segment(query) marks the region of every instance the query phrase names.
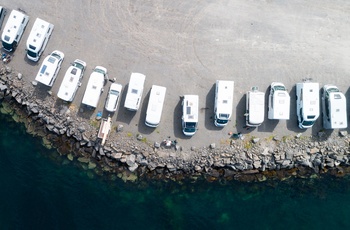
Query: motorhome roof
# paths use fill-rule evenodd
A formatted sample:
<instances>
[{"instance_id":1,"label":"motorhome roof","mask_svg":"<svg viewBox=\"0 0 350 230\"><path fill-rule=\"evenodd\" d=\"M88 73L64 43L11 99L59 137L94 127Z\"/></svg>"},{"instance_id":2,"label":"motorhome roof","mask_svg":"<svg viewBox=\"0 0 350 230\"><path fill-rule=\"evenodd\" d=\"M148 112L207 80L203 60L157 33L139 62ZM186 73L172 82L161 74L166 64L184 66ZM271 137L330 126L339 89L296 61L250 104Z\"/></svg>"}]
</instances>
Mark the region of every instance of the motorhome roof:
<instances>
[{"instance_id":1,"label":"motorhome roof","mask_svg":"<svg viewBox=\"0 0 350 230\"><path fill-rule=\"evenodd\" d=\"M96 107L97 106L104 83L104 75L100 72L96 71L97 66L94 71L91 74L89 79L88 84L85 91L82 102L84 104L92 107Z\"/></svg>"},{"instance_id":2,"label":"motorhome roof","mask_svg":"<svg viewBox=\"0 0 350 230\"><path fill-rule=\"evenodd\" d=\"M55 50L57 51L54 51L49 55L45 58L43 62L35 79L37 81L45 85L49 85L51 81L55 74L57 67L58 67L59 57L63 59L64 55L62 52Z\"/></svg>"},{"instance_id":3,"label":"motorhome roof","mask_svg":"<svg viewBox=\"0 0 350 230\"><path fill-rule=\"evenodd\" d=\"M45 38L45 35L50 27L52 26L54 26L49 23L39 18L37 18L34 24L29 36L26 44L28 49L34 52L36 52L41 48L41 44L42 44Z\"/></svg>"},{"instance_id":4,"label":"motorhome roof","mask_svg":"<svg viewBox=\"0 0 350 230\"><path fill-rule=\"evenodd\" d=\"M144 74L138 73L132 73L130 79L129 83L128 88L127 96L126 97L124 106L127 108L132 109L137 109L137 104L139 100L142 95L144 84L146 76Z\"/></svg>"},{"instance_id":5,"label":"motorhome roof","mask_svg":"<svg viewBox=\"0 0 350 230\"><path fill-rule=\"evenodd\" d=\"M274 119L289 119L290 111L290 97L287 91L281 90L276 90L274 91L273 100L273 111L272 109Z\"/></svg>"},{"instance_id":6,"label":"motorhome roof","mask_svg":"<svg viewBox=\"0 0 350 230\"><path fill-rule=\"evenodd\" d=\"M319 97L319 83L307 82L305 83L300 83L298 84L303 84L303 99L305 102L303 110L303 116L306 120L308 116L315 116L316 118L318 117L320 112Z\"/></svg>"},{"instance_id":7,"label":"motorhome roof","mask_svg":"<svg viewBox=\"0 0 350 230\"><path fill-rule=\"evenodd\" d=\"M59 89L57 96L63 100L67 101L71 101L79 83L79 81L82 71L83 70L74 66L70 66L66 72L66 73Z\"/></svg>"},{"instance_id":8,"label":"motorhome roof","mask_svg":"<svg viewBox=\"0 0 350 230\"><path fill-rule=\"evenodd\" d=\"M347 120L346 103L346 99L343 93L339 92L332 92L329 94L330 106L330 114L331 118L332 128L342 128L347 127Z\"/></svg>"},{"instance_id":9,"label":"motorhome roof","mask_svg":"<svg viewBox=\"0 0 350 230\"><path fill-rule=\"evenodd\" d=\"M16 10L12 10L12 11L9 17L2 34L2 40L9 44L13 43L14 39L15 39L21 24L24 18L27 17L26 15Z\"/></svg>"},{"instance_id":10,"label":"motorhome roof","mask_svg":"<svg viewBox=\"0 0 350 230\"><path fill-rule=\"evenodd\" d=\"M166 87L154 85L153 84L150 95L149 102L146 113L146 123L155 125L159 123L161 118L165 96L166 91Z\"/></svg>"},{"instance_id":11,"label":"motorhome roof","mask_svg":"<svg viewBox=\"0 0 350 230\"><path fill-rule=\"evenodd\" d=\"M217 95L217 117L221 117L218 115L223 114L227 114L231 115L233 106L232 104L233 100L234 82L234 81L217 80L216 83L218 88ZM226 118L229 119L229 117Z\"/></svg>"},{"instance_id":12,"label":"motorhome roof","mask_svg":"<svg viewBox=\"0 0 350 230\"><path fill-rule=\"evenodd\" d=\"M263 122L264 120L264 109L265 103L264 105L265 99L265 95L263 92L257 91L249 91L249 101L250 99L249 108L249 123L252 124L259 124Z\"/></svg>"},{"instance_id":13,"label":"motorhome roof","mask_svg":"<svg viewBox=\"0 0 350 230\"><path fill-rule=\"evenodd\" d=\"M198 95L184 95L183 104L184 102L183 110L184 108L183 114L184 118L184 122L198 122Z\"/></svg>"}]
</instances>

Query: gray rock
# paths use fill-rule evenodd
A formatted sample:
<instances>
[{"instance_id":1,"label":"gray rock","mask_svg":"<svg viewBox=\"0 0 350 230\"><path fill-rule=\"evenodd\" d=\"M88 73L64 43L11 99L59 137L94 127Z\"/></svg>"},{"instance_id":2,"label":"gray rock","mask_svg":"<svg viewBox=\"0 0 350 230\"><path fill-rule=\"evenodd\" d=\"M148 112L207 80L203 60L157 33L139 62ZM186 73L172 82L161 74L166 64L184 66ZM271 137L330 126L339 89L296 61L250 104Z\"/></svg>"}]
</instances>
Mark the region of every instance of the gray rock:
<instances>
[{"instance_id":1,"label":"gray rock","mask_svg":"<svg viewBox=\"0 0 350 230\"><path fill-rule=\"evenodd\" d=\"M172 164L167 164L166 166L169 171L171 172L176 171L176 167Z\"/></svg>"},{"instance_id":2,"label":"gray rock","mask_svg":"<svg viewBox=\"0 0 350 230\"><path fill-rule=\"evenodd\" d=\"M138 165L139 164L135 163L133 165L128 167L128 168L130 172L134 172L138 167Z\"/></svg>"},{"instance_id":3,"label":"gray rock","mask_svg":"<svg viewBox=\"0 0 350 230\"><path fill-rule=\"evenodd\" d=\"M215 149L216 145L215 143L211 143L210 146L211 149Z\"/></svg>"},{"instance_id":4,"label":"gray rock","mask_svg":"<svg viewBox=\"0 0 350 230\"><path fill-rule=\"evenodd\" d=\"M12 72L12 68L10 66L6 66L6 73L11 73Z\"/></svg>"},{"instance_id":5,"label":"gray rock","mask_svg":"<svg viewBox=\"0 0 350 230\"><path fill-rule=\"evenodd\" d=\"M111 157L118 160L119 159L121 159L122 155L122 153L118 152L117 153L113 153L112 152Z\"/></svg>"},{"instance_id":6,"label":"gray rock","mask_svg":"<svg viewBox=\"0 0 350 230\"><path fill-rule=\"evenodd\" d=\"M154 142L154 147L156 148L160 148L160 143L158 142Z\"/></svg>"},{"instance_id":7,"label":"gray rock","mask_svg":"<svg viewBox=\"0 0 350 230\"><path fill-rule=\"evenodd\" d=\"M103 148L104 147L100 147L99 150L99 154L102 156L106 155L105 154Z\"/></svg>"},{"instance_id":8,"label":"gray rock","mask_svg":"<svg viewBox=\"0 0 350 230\"><path fill-rule=\"evenodd\" d=\"M121 124L120 123L117 127L117 132L122 132L123 130L123 125Z\"/></svg>"},{"instance_id":9,"label":"gray rock","mask_svg":"<svg viewBox=\"0 0 350 230\"><path fill-rule=\"evenodd\" d=\"M191 148L191 151L195 151L196 149L195 145L194 147L193 145Z\"/></svg>"},{"instance_id":10,"label":"gray rock","mask_svg":"<svg viewBox=\"0 0 350 230\"><path fill-rule=\"evenodd\" d=\"M20 81L22 79L23 75L20 73L18 73L17 77Z\"/></svg>"},{"instance_id":11,"label":"gray rock","mask_svg":"<svg viewBox=\"0 0 350 230\"><path fill-rule=\"evenodd\" d=\"M0 91L4 91L7 90L8 87L6 85L0 84Z\"/></svg>"},{"instance_id":12,"label":"gray rock","mask_svg":"<svg viewBox=\"0 0 350 230\"><path fill-rule=\"evenodd\" d=\"M127 156L126 159L126 164L129 166L133 166L135 164L136 156L133 154L131 154Z\"/></svg>"},{"instance_id":13,"label":"gray rock","mask_svg":"<svg viewBox=\"0 0 350 230\"><path fill-rule=\"evenodd\" d=\"M273 139L275 141L280 141L282 139L278 136L274 136Z\"/></svg>"},{"instance_id":14,"label":"gray rock","mask_svg":"<svg viewBox=\"0 0 350 230\"><path fill-rule=\"evenodd\" d=\"M298 133L296 136L296 138L300 138L302 135L302 133Z\"/></svg>"},{"instance_id":15,"label":"gray rock","mask_svg":"<svg viewBox=\"0 0 350 230\"><path fill-rule=\"evenodd\" d=\"M136 139L140 141L144 138L143 137L141 134L137 134L136 138L138 138Z\"/></svg>"},{"instance_id":16,"label":"gray rock","mask_svg":"<svg viewBox=\"0 0 350 230\"><path fill-rule=\"evenodd\" d=\"M258 143L260 140L260 138L253 138L252 142L254 143Z\"/></svg>"},{"instance_id":17,"label":"gray rock","mask_svg":"<svg viewBox=\"0 0 350 230\"><path fill-rule=\"evenodd\" d=\"M344 137L346 137L348 134L349 133L345 130L341 130L343 131L339 131L339 136Z\"/></svg>"}]
</instances>

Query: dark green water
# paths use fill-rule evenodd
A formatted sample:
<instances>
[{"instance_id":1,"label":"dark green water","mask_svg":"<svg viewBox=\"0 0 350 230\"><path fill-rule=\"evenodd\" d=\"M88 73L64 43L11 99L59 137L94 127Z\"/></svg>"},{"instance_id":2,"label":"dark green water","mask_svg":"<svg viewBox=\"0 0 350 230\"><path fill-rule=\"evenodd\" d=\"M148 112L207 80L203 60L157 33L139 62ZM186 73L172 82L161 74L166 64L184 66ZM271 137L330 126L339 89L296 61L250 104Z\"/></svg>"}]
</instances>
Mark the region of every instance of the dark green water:
<instances>
[{"instance_id":1,"label":"dark green water","mask_svg":"<svg viewBox=\"0 0 350 230\"><path fill-rule=\"evenodd\" d=\"M337 178L327 177L319 179L307 180L297 179L284 182L247 183L229 182L225 184L200 182L195 184L185 183L181 185L161 182L153 183L146 183L136 185L117 181L108 181L98 177L92 178L87 176L86 172L71 164L61 164L68 161L53 161L50 156L55 155L55 151L48 150L42 147L39 140L26 134L22 126L13 122L7 117L0 115L0 179L1 183L0 198L0 229L330 229L345 229L350 228L350 182L348 178Z\"/></svg>"}]
</instances>

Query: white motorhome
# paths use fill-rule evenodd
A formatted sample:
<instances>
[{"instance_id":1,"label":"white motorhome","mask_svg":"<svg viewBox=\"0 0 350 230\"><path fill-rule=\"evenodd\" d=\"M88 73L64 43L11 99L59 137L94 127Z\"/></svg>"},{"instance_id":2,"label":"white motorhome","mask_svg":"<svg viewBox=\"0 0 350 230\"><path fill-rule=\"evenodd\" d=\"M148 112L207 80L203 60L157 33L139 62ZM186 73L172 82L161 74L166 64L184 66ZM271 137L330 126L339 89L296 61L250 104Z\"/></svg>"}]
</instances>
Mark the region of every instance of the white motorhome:
<instances>
[{"instance_id":1,"label":"white motorhome","mask_svg":"<svg viewBox=\"0 0 350 230\"><path fill-rule=\"evenodd\" d=\"M286 89L286 88L283 83L277 82L273 82L270 87L270 91L268 105L268 119L274 119L289 120L290 114L290 98L289 94Z\"/></svg>"},{"instance_id":2,"label":"white motorhome","mask_svg":"<svg viewBox=\"0 0 350 230\"><path fill-rule=\"evenodd\" d=\"M125 108L132 111L137 111L141 103L141 100L144 87L144 84L146 76L144 74L138 73L132 73L130 79L129 83L126 97L124 105Z\"/></svg>"},{"instance_id":3,"label":"white motorhome","mask_svg":"<svg viewBox=\"0 0 350 230\"><path fill-rule=\"evenodd\" d=\"M303 129L312 127L319 116L320 112L319 95L319 83L308 82L296 83L296 110L299 128Z\"/></svg>"},{"instance_id":4,"label":"white motorhome","mask_svg":"<svg viewBox=\"0 0 350 230\"><path fill-rule=\"evenodd\" d=\"M166 91L166 87L159 86L155 85L153 85L151 91L148 105L146 113L145 125L149 126L150 127L156 127L159 125L161 118L163 107Z\"/></svg>"},{"instance_id":5,"label":"white motorhome","mask_svg":"<svg viewBox=\"0 0 350 230\"><path fill-rule=\"evenodd\" d=\"M57 96L61 99L68 102L72 102L75 96L79 86L81 85L81 80L83 76L86 67L86 63L82 60L76 59L72 64L67 70L60 87Z\"/></svg>"},{"instance_id":6,"label":"white motorhome","mask_svg":"<svg viewBox=\"0 0 350 230\"><path fill-rule=\"evenodd\" d=\"M92 108L96 108L98 104L100 97L100 96L103 91L103 87L105 82L105 78L107 74L107 69L101 66L96 66L94 70L91 74L82 100L82 104Z\"/></svg>"},{"instance_id":7,"label":"white motorhome","mask_svg":"<svg viewBox=\"0 0 350 230\"><path fill-rule=\"evenodd\" d=\"M261 125L264 120L264 116L265 110L264 111L265 103L265 93L258 90L258 87L252 87L252 89L246 93L246 113L244 114L246 118L246 126L253 127L257 127Z\"/></svg>"},{"instance_id":8,"label":"white motorhome","mask_svg":"<svg viewBox=\"0 0 350 230\"><path fill-rule=\"evenodd\" d=\"M41 83L47 86L52 87L59 71L61 67L61 65L64 59L64 55L65 54L60 51L56 50L49 55L45 58L43 62L35 79L36 81Z\"/></svg>"},{"instance_id":9,"label":"white motorhome","mask_svg":"<svg viewBox=\"0 0 350 230\"><path fill-rule=\"evenodd\" d=\"M32 61L37 62L39 59L47 44L52 32L54 25L39 18L37 18L34 24L27 40L26 46L27 52L27 58Z\"/></svg>"},{"instance_id":10,"label":"white motorhome","mask_svg":"<svg viewBox=\"0 0 350 230\"><path fill-rule=\"evenodd\" d=\"M322 109L323 121L323 125L325 129L336 129L347 128L347 116L346 99L343 93L341 93L337 87L333 85L326 85L323 87L322 94Z\"/></svg>"},{"instance_id":11,"label":"white motorhome","mask_svg":"<svg viewBox=\"0 0 350 230\"><path fill-rule=\"evenodd\" d=\"M9 52L13 51L17 46L22 36L26 26L29 20L29 17L23 13L13 9L8 19L3 31L2 36L2 45L5 50Z\"/></svg>"},{"instance_id":12,"label":"white motorhome","mask_svg":"<svg viewBox=\"0 0 350 230\"><path fill-rule=\"evenodd\" d=\"M214 124L218 127L222 127L226 125L230 119L232 114L233 102L234 85L234 81L218 80L216 82L215 93L214 116Z\"/></svg>"},{"instance_id":13,"label":"white motorhome","mask_svg":"<svg viewBox=\"0 0 350 230\"><path fill-rule=\"evenodd\" d=\"M117 109L118 104L122 89L122 84L112 83L109 90L107 98L105 104L105 108L107 111L112 113L116 111Z\"/></svg>"},{"instance_id":14,"label":"white motorhome","mask_svg":"<svg viewBox=\"0 0 350 230\"><path fill-rule=\"evenodd\" d=\"M182 107L183 112L182 121L182 127L184 135L188 136L192 136L196 133L198 122L198 103L199 99L198 95L185 95L183 96Z\"/></svg>"}]
</instances>

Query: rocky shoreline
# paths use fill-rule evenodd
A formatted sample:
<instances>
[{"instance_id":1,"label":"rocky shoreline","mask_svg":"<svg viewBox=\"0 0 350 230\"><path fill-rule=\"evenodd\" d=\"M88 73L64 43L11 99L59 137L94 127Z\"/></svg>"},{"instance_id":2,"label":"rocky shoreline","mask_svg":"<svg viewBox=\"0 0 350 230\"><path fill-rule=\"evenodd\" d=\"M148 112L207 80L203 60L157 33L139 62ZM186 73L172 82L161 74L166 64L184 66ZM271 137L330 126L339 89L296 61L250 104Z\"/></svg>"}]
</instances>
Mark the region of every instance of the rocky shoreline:
<instances>
[{"instance_id":1,"label":"rocky shoreline","mask_svg":"<svg viewBox=\"0 0 350 230\"><path fill-rule=\"evenodd\" d=\"M125 181L132 181L146 179L164 179L181 180L186 178L193 179L203 178L209 181L222 180L263 181L269 178L277 178L283 180L290 177L317 177L323 173L329 173L339 176L346 175L350 170L350 150L349 146L350 138L346 130L338 133L329 131L320 131L317 136L308 137L301 134L280 137L272 135L264 139L247 135L242 138L234 139L228 137L226 145L219 148L213 143L206 147L199 148L193 147L189 151L182 150L180 143L174 143L168 148L162 141L151 143L140 134L133 134L124 131L122 124L116 124L112 129L106 144L102 146L97 136L100 121L83 116L89 112L70 104L66 104L56 99L49 91L39 88L35 83L29 84L23 80L23 75L14 71L9 65L3 65L0 70L0 113L10 114L14 120L25 124L28 133L42 138L44 145L48 148L56 148L60 154L65 156L71 161L78 161L86 170L93 170L98 174L121 178Z\"/></svg>"}]
</instances>

